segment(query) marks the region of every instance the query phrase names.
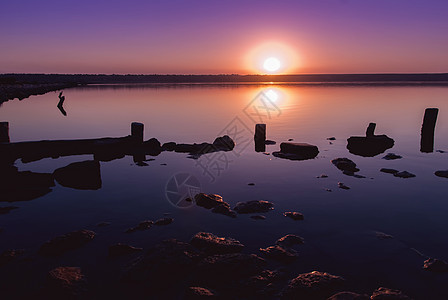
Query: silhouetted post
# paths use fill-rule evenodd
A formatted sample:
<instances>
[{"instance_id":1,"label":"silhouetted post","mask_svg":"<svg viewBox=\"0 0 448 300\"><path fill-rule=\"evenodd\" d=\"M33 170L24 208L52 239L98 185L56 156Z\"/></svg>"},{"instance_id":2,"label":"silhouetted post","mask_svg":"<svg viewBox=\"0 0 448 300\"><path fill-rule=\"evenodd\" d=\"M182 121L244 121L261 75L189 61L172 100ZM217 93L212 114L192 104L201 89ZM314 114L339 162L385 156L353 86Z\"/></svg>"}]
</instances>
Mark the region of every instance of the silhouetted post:
<instances>
[{"instance_id":1,"label":"silhouetted post","mask_svg":"<svg viewBox=\"0 0 448 300\"><path fill-rule=\"evenodd\" d=\"M255 129L254 139L255 143L255 151L258 152L265 152L266 150L265 144L266 138L266 124L256 124Z\"/></svg>"},{"instance_id":2,"label":"silhouetted post","mask_svg":"<svg viewBox=\"0 0 448 300\"><path fill-rule=\"evenodd\" d=\"M422 127L421 132L421 147L420 151L422 152L429 153L433 152L434 146L434 134L436 122L438 114L438 108L427 108L425 111Z\"/></svg>"},{"instance_id":3,"label":"silhouetted post","mask_svg":"<svg viewBox=\"0 0 448 300\"><path fill-rule=\"evenodd\" d=\"M9 134L9 123L7 122L0 122L0 142L7 143L11 142L10 141Z\"/></svg>"},{"instance_id":4,"label":"silhouetted post","mask_svg":"<svg viewBox=\"0 0 448 300\"><path fill-rule=\"evenodd\" d=\"M366 131L366 137L372 137L374 136L374 132L376 127L376 123L369 123L368 127Z\"/></svg>"},{"instance_id":5,"label":"silhouetted post","mask_svg":"<svg viewBox=\"0 0 448 300\"><path fill-rule=\"evenodd\" d=\"M144 125L143 123L136 122L132 122L131 125L131 136L135 142L139 144L143 143Z\"/></svg>"}]
</instances>

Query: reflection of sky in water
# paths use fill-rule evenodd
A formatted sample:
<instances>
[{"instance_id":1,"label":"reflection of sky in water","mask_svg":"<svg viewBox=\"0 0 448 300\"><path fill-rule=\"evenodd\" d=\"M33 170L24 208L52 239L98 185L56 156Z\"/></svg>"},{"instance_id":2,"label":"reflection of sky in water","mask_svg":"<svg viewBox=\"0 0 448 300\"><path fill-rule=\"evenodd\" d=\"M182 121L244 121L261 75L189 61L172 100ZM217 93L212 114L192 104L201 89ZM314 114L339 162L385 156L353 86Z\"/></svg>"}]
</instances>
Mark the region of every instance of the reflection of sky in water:
<instances>
[{"instance_id":1,"label":"reflection of sky in water","mask_svg":"<svg viewBox=\"0 0 448 300\"><path fill-rule=\"evenodd\" d=\"M11 141L122 136L129 134L131 121L139 121L145 124L145 140L155 136L162 142L210 142L231 123L243 132L244 142L223 157L227 166L212 180L195 160L186 158L187 154L164 152L144 167L137 167L129 156L109 162L101 162L102 189L95 191L80 191L57 185L50 194L36 200L14 203L19 209L1 217L0 227L5 228L0 237L3 247L37 249L41 242L58 234L81 228L101 230L101 239L90 247L99 253L105 250L99 245L125 242L145 247L161 239L172 237L187 240L199 230L237 238L246 244L248 252L270 245L283 234L294 233L306 238L306 244L299 249L302 257L296 268L297 272L324 269L358 281L371 290L375 288L357 278L361 268L380 282L387 273L395 288L406 282L405 290L417 293L420 281L437 291L437 283L421 278L421 258L411 251L412 246L427 255L448 260L448 244L444 238L448 233L446 194L446 179L435 177L434 171L447 168L448 153L420 153L420 130L425 107L436 107L440 109L435 135L435 149L448 150L448 123L445 116L448 111L448 89L435 87L311 87L287 85L265 86L250 85L234 86L212 86L208 85L170 88L139 86L132 88L83 87L64 91L66 118L57 109L57 92L18 101L9 101L0 108L0 120L10 122ZM177 209L165 199L165 187L170 178L181 171L192 174L200 181L203 192L220 194L232 206L241 201L263 199L275 202L275 210L267 214L267 221L256 222L245 215L232 219L211 213L203 208ZM316 159L304 161L289 161L255 152L252 136L255 123L245 113L254 105L261 105L253 101L260 92L264 93L281 112L262 117L267 125L267 139L278 141L277 145L265 147L267 152L278 151L280 142L292 138L297 142L305 142L318 145L320 152ZM364 135L369 122L377 122L376 134L386 134L395 140L395 146L389 151L402 155L402 160L384 161L381 154L370 159L348 153L345 140L351 135ZM143 241L139 236L122 235L123 231L143 220L160 218L167 212L176 219L174 223L161 229L148 231ZM69 163L93 158L89 155L43 160L27 164L17 162L18 169L49 173ZM364 179L345 176L329 162L335 157L347 157L356 162ZM401 179L378 171L384 167L413 172L417 178ZM286 210L296 210L305 213L305 221L296 224L280 215ZM371 237L373 230L395 235L396 240L383 242ZM113 223L107 230L94 228L101 220ZM340 190L336 185L340 180L352 188L348 191ZM335 136L336 140L331 145L325 138ZM322 173L329 175L328 179L316 179ZM213 158L213 153L202 158ZM383 265L374 261L387 261Z\"/></svg>"}]
</instances>

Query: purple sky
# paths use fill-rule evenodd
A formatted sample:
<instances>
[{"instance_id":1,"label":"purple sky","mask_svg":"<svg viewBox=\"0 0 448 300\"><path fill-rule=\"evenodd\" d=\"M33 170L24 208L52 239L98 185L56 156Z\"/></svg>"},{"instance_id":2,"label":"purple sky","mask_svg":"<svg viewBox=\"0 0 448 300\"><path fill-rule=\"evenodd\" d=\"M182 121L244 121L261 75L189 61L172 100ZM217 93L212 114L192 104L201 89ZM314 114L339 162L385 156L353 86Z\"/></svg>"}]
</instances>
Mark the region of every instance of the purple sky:
<instances>
[{"instance_id":1,"label":"purple sky","mask_svg":"<svg viewBox=\"0 0 448 300\"><path fill-rule=\"evenodd\" d=\"M251 73L264 73L260 66L267 57L278 57L282 64L282 73L368 73L391 72L448 72L448 0L377 0L241 1L196 0L190 1L166 0L144 1L26 0L0 2L0 73L15 72L62 73L186 73L190 74Z\"/></svg>"}]
</instances>

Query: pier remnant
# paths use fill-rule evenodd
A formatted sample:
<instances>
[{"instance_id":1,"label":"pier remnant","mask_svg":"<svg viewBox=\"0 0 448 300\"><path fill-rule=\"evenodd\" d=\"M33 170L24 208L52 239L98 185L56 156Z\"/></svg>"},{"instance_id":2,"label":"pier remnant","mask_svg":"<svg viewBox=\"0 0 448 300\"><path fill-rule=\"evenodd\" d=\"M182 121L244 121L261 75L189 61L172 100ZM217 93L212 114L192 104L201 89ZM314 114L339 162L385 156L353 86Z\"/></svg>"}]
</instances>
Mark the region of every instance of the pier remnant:
<instances>
[{"instance_id":1,"label":"pier remnant","mask_svg":"<svg viewBox=\"0 0 448 300\"><path fill-rule=\"evenodd\" d=\"M265 152L266 150L265 144L266 138L266 124L256 124L255 127L254 142L255 140L255 151L258 152Z\"/></svg>"},{"instance_id":2,"label":"pier remnant","mask_svg":"<svg viewBox=\"0 0 448 300\"><path fill-rule=\"evenodd\" d=\"M420 151L425 153L429 153L433 152L434 148L434 135L436 122L438 114L438 108L426 108L425 111L421 132L421 146Z\"/></svg>"},{"instance_id":3,"label":"pier remnant","mask_svg":"<svg viewBox=\"0 0 448 300\"><path fill-rule=\"evenodd\" d=\"M131 136L134 141L139 144L143 143L144 133L144 124L142 123L136 122L132 122L131 125Z\"/></svg>"},{"instance_id":4,"label":"pier remnant","mask_svg":"<svg viewBox=\"0 0 448 300\"><path fill-rule=\"evenodd\" d=\"M350 153L361 156L366 157L372 157L384 152L390 148L394 146L394 140L386 135L375 135L374 133L376 125L375 123L369 123L366 133L366 137L358 136L353 136L347 139L347 148Z\"/></svg>"},{"instance_id":5,"label":"pier remnant","mask_svg":"<svg viewBox=\"0 0 448 300\"><path fill-rule=\"evenodd\" d=\"M8 143L10 142L9 133L9 123L7 122L0 122L0 143Z\"/></svg>"},{"instance_id":6,"label":"pier remnant","mask_svg":"<svg viewBox=\"0 0 448 300\"><path fill-rule=\"evenodd\" d=\"M372 137L374 136L374 132L376 127L376 123L369 123L368 127L366 131L366 137Z\"/></svg>"}]
</instances>

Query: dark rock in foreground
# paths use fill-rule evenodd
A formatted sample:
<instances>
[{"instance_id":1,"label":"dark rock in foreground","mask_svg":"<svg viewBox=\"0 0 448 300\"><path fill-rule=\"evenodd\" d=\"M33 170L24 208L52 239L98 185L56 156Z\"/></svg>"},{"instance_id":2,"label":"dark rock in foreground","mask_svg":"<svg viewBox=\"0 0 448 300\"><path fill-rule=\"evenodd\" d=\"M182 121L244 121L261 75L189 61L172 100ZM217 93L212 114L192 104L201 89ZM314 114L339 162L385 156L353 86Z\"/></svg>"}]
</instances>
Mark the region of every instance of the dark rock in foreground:
<instances>
[{"instance_id":1,"label":"dark rock in foreground","mask_svg":"<svg viewBox=\"0 0 448 300\"><path fill-rule=\"evenodd\" d=\"M241 252L244 247L245 246L235 239L229 238L222 238L210 233L203 232L199 232L191 239L190 244L199 249L209 254L217 254L234 253Z\"/></svg>"},{"instance_id":2,"label":"dark rock in foreground","mask_svg":"<svg viewBox=\"0 0 448 300\"><path fill-rule=\"evenodd\" d=\"M434 174L439 177L441 177L448 178L448 170L438 170L440 171L436 171Z\"/></svg>"},{"instance_id":3,"label":"dark rock in foreground","mask_svg":"<svg viewBox=\"0 0 448 300\"><path fill-rule=\"evenodd\" d=\"M395 177L404 178L409 178L416 177L416 175L406 171L402 171L394 174Z\"/></svg>"},{"instance_id":4,"label":"dark rock in foreground","mask_svg":"<svg viewBox=\"0 0 448 300\"><path fill-rule=\"evenodd\" d=\"M382 168L381 167L380 172L391 174L396 174L400 171L393 169L386 168Z\"/></svg>"},{"instance_id":5,"label":"dark rock in foreground","mask_svg":"<svg viewBox=\"0 0 448 300\"><path fill-rule=\"evenodd\" d=\"M293 160L302 160L313 159L318 155L319 151L317 146L312 145L305 143L284 142L280 144L280 151L271 153L276 157L283 158Z\"/></svg>"},{"instance_id":6,"label":"dark rock in foreground","mask_svg":"<svg viewBox=\"0 0 448 300\"><path fill-rule=\"evenodd\" d=\"M81 269L78 267L57 267L49 272L47 278L47 282L45 286L44 294L46 298L57 299L83 299L82 294L85 293L87 288L85 276L81 273Z\"/></svg>"},{"instance_id":7,"label":"dark rock in foreground","mask_svg":"<svg viewBox=\"0 0 448 300\"><path fill-rule=\"evenodd\" d=\"M129 233L137 231L145 230L150 229L154 222L149 220L146 220L141 222L135 227L133 227L126 230L126 233Z\"/></svg>"},{"instance_id":8,"label":"dark rock in foreground","mask_svg":"<svg viewBox=\"0 0 448 300\"><path fill-rule=\"evenodd\" d=\"M172 223L175 220L172 218L166 217L168 218L164 218L158 219L158 220L154 222L154 225L160 226L164 225L168 225Z\"/></svg>"},{"instance_id":9,"label":"dark rock in foreground","mask_svg":"<svg viewBox=\"0 0 448 300\"><path fill-rule=\"evenodd\" d=\"M237 213L241 214L254 213L262 213L267 212L273 209L273 203L267 201L261 200L251 200L253 201L241 202L237 203L234 209Z\"/></svg>"},{"instance_id":10,"label":"dark rock in foreground","mask_svg":"<svg viewBox=\"0 0 448 300\"><path fill-rule=\"evenodd\" d=\"M220 150L229 151L233 150L234 146L235 148L235 143L228 135L224 135L224 136L216 138L213 143L213 146Z\"/></svg>"},{"instance_id":11,"label":"dark rock in foreground","mask_svg":"<svg viewBox=\"0 0 448 300\"><path fill-rule=\"evenodd\" d=\"M389 160L401 159L403 157L401 156L393 153L389 153L383 157L382 158L382 159Z\"/></svg>"},{"instance_id":12,"label":"dark rock in foreground","mask_svg":"<svg viewBox=\"0 0 448 300\"><path fill-rule=\"evenodd\" d=\"M368 300L371 298L368 296L363 294L363 295L351 292L346 291L344 292L340 292L334 295L327 299L328 300Z\"/></svg>"},{"instance_id":13,"label":"dark rock in foreground","mask_svg":"<svg viewBox=\"0 0 448 300\"><path fill-rule=\"evenodd\" d=\"M304 220L304 215L298 212L284 212L283 215L290 218L294 220Z\"/></svg>"},{"instance_id":14,"label":"dark rock in foreground","mask_svg":"<svg viewBox=\"0 0 448 300\"><path fill-rule=\"evenodd\" d=\"M424 264L423 268L426 270L434 272L448 272L448 265L445 261L437 259L431 258L425 261L424 260Z\"/></svg>"},{"instance_id":15,"label":"dark rock in foreground","mask_svg":"<svg viewBox=\"0 0 448 300\"><path fill-rule=\"evenodd\" d=\"M301 237L293 234L289 234L285 236L284 236L276 241L276 244L280 246L288 248L293 246L295 245L302 244L304 243L304 239Z\"/></svg>"},{"instance_id":16,"label":"dark rock in foreground","mask_svg":"<svg viewBox=\"0 0 448 300\"><path fill-rule=\"evenodd\" d=\"M95 236L95 233L93 231L85 230L80 230L78 231L74 231L61 236L56 237L51 240L46 242L41 246L39 250L39 254L46 256L55 256L60 255L66 252L80 247L92 240Z\"/></svg>"},{"instance_id":17,"label":"dark rock in foreground","mask_svg":"<svg viewBox=\"0 0 448 300\"><path fill-rule=\"evenodd\" d=\"M3 251L0 255L0 267L14 260L19 256L23 254L25 251L21 249L10 249L12 250L7 250Z\"/></svg>"},{"instance_id":18,"label":"dark rock in foreground","mask_svg":"<svg viewBox=\"0 0 448 300\"><path fill-rule=\"evenodd\" d=\"M235 211L231 210L229 206L224 204L220 204L212 209L211 211L214 213L222 214L226 216L233 217L231 218L236 218L237 215Z\"/></svg>"},{"instance_id":19,"label":"dark rock in foreground","mask_svg":"<svg viewBox=\"0 0 448 300\"><path fill-rule=\"evenodd\" d=\"M144 249L140 248L139 248L119 243L118 244L112 245L109 248L108 256L113 257L125 255L141 251Z\"/></svg>"},{"instance_id":20,"label":"dark rock in foreground","mask_svg":"<svg viewBox=\"0 0 448 300\"><path fill-rule=\"evenodd\" d=\"M210 299L215 299L217 298L214 292L206 288L200 287L189 287L186 292L185 295L184 299L187 300L191 300Z\"/></svg>"},{"instance_id":21,"label":"dark rock in foreground","mask_svg":"<svg viewBox=\"0 0 448 300\"><path fill-rule=\"evenodd\" d=\"M279 261L285 263L289 263L297 259L298 255L298 253L293 249L286 249L278 245L274 245L276 246L270 246L264 249L262 248L259 249L264 255L267 258Z\"/></svg>"},{"instance_id":22,"label":"dark rock in foreground","mask_svg":"<svg viewBox=\"0 0 448 300\"><path fill-rule=\"evenodd\" d=\"M313 272L301 274L295 278L290 281L288 285L283 292L282 299L325 299L333 294L342 287L344 280L342 277L333 275L325 272L313 271Z\"/></svg>"},{"instance_id":23,"label":"dark rock in foreground","mask_svg":"<svg viewBox=\"0 0 448 300\"><path fill-rule=\"evenodd\" d=\"M405 295L401 292L402 291L390 289L382 287L381 287L376 290L375 290L370 298L373 300L410 300L412 299Z\"/></svg>"},{"instance_id":24,"label":"dark rock in foreground","mask_svg":"<svg viewBox=\"0 0 448 300\"><path fill-rule=\"evenodd\" d=\"M351 172L352 173L357 172L360 170L356 167L356 163L355 163L351 160L347 158L337 158L330 161L340 170L343 171Z\"/></svg>"},{"instance_id":25,"label":"dark rock in foreground","mask_svg":"<svg viewBox=\"0 0 448 300\"><path fill-rule=\"evenodd\" d=\"M203 207L207 209L210 209L215 207L219 205L222 205L229 206L229 204L223 201L221 196L216 194L210 194L200 193L195 195L194 199L195 199L197 205Z\"/></svg>"},{"instance_id":26,"label":"dark rock in foreground","mask_svg":"<svg viewBox=\"0 0 448 300\"><path fill-rule=\"evenodd\" d=\"M143 142L141 147L144 151L145 154L148 154L152 156L156 156L159 155L162 151L163 150L161 145L159 141L155 138L152 138L148 140Z\"/></svg>"},{"instance_id":27,"label":"dark rock in foreground","mask_svg":"<svg viewBox=\"0 0 448 300\"><path fill-rule=\"evenodd\" d=\"M101 188L102 184L101 180L100 165L99 161L84 161L82 162L76 162L55 170L53 174L54 174L55 180L62 186L76 189L87 190L96 190Z\"/></svg>"}]
</instances>

